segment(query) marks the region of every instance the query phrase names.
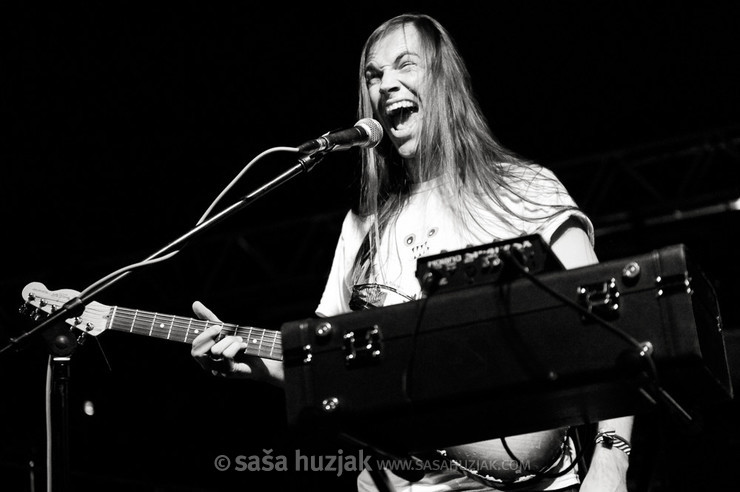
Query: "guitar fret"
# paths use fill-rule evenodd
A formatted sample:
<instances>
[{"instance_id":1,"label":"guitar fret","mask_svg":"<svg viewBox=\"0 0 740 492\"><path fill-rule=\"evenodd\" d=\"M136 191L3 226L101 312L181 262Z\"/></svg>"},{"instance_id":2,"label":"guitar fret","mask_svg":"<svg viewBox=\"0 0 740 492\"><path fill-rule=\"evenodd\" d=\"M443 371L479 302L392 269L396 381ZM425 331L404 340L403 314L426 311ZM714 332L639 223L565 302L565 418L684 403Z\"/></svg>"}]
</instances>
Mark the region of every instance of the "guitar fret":
<instances>
[{"instance_id":1,"label":"guitar fret","mask_svg":"<svg viewBox=\"0 0 740 492\"><path fill-rule=\"evenodd\" d=\"M262 345L264 337L264 332L261 337L259 339L258 355L262 355Z\"/></svg>"},{"instance_id":2,"label":"guitar fret","mask_svg":"<svg viewBox=\"0 0 740 492\"><path fill-rule=\"evenodd\" d=\"M191 325L193 320L191 319L189 319L189 321L186 330L185 336L183 341L186 342L188 337Z\"/></svg>"},{"instance_id":3,"label":"guitar fret","mask_svg":"<svg viewBox=\"0 0 740 492\"><path fill-rule=\"evenodd\" d=\"M153 335L159 338L164 338L169 339L169 331L166 336L162 333L165 329L166 325L166 321L159 321L158 325L157 327L159 331ZM152 328L153 328L157 321L156 318L159 317L165 320L168 316L170 319L170 331L174 318L174 317L170 315L163 315L155 314L155 319L153 323ZM150 335L151 337L151 332Z\"/></svg>"},{"instance_id":4,"label":"guitar fret","mask_svg":"<svg viewBox=\"0 0 740 492\"><path fill-rule=\"evenodd\" d=\"M274 351L277 338L278 337L273 336L272 343L269 354L270 357L274 357L273 352Z\"/></svg>"},{"instance_id":5,"label":"guitar fret","mask_svg":"<svg viewBox=\"0 0 740 492\"><path fill-rule=\"evenodd\" d=\"M152 336L154 326L156 322L157 314L158 313L153 313L152 322L149 329L149 333L148 336Z\"/></svg>"},{"instance_id":6,"label":"guitar fret","mask_svg":"<svg viewBox=\"0 0 740 492\"><path fill-rule=\"evenodd\" d=\"M138 312L138 310L134 310L134 314L132 320L131 326L129 331L131 332L129 333L133 333L134 326L136 321L136 317Z\"/></svg>"},{"instance_id":7,"label":"guitar fret","mask_svg":"<svg viewBox=\"0 0 740 492\"><path fill-rule=\"evenodd\" d=\"M248 327L247 341L248 345L248 346L247 350L254 350L252 349L251 349L249 344L253 344L256 342L252 337L252 335L253 327ZM251 353L254 354L254 352Z\"/></svg>"},{"instance_id":8,"label":"guitar fret","mask_svg":"<svg viewBox=\"0 0 740 492\"><path fill-rule=\"evenodd\" d=\"M166 339L169 340L171 335L172 329L174 324L175 316L173 316L171 320Z\"/></svg>"},{"instance_id":9,"label":"guitar fret","mask_svg":"<svg viewBox=\"0 0 740 492\"><path fill-rule=\"evenodd\" d=\"M110 312L110 318L108 324L107 329L112 329L113 327L113 322L116 315L117 309L118 311L118 306L114 306Z\"/></svg>"}]
</instances>

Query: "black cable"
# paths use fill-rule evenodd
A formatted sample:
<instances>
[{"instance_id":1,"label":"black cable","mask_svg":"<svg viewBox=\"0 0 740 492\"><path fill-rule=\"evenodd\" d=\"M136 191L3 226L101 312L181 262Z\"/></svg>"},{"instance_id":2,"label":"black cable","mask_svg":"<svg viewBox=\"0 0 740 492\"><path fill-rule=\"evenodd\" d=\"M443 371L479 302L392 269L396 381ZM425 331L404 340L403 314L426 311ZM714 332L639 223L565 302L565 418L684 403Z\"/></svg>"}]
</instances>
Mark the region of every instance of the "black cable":
<instances>
[{"instance_id":1,"label":"black cable","mask_svg":"<svg viewBox=\"0 0 740 492\"><path fill-rule=\"evenodd\" d=\"M588 472L589 464L585 458L586 454L585 452L586 450L581 441L581 438L579 434L578 429L573 428L573 436L572 436L575 446L579 451L576 462L581 461L582 470L578 470L583 478ZM595 445L590 447L592 450L595 446Z\"/></svg>"},{"instance_id":2,"label":"black cable","mask_svg":"<svg viewBox=\"0 0 740 492\"><path fill-rule=\"evenodd\" d=\"M556 478L570 472L575 467L578 462L582 460L585 454L585 449L577 447L578 451L575 457L567 467L557 472L546 471L550 468L565 455L564 449L549 465L543 467L539 470L535 470L530 473L540 478ZM506 442L506 439L502 437L500 439L504 448L511 458L513 460L519 465L523 464L514 454ZM562 446L565 447L565 441Z\"/></svg>"},{"instance_id":3,"label":"black cable","mask_svg":"<svg viewBox=\"0 0 740 492\"><path fill-rule=\"evenodd\" d=\"M629 344L634 346L638 350L638 354L647 362L650 379L659 389L657 370L649 350L642 344L628 333L616 326L612 324L565 296L546 285L542 281L532 274L508 251L502 251L502 255L509 259L514 266L519 270L521 274L538 287L559 300L573 308L584 316L606 328L613 333L622 338Z\"/></svg>"},{"instance_id":4,"label":"black cable","mask_svg":"<svg viewBox=\"0 0 740 492\"><path fill-rule=\"evenodd\" d=\"M412 334L411 353L405 369L402 375L401 386L402 384L402 393L409 404L413 404L411 397L411 383L413 371L413 365L416 353L418 337L422 324L423 315L430 297L425 297L420 300L419 307L419 311L416 317L417 321Z\"/></svg>"}]
</instances>

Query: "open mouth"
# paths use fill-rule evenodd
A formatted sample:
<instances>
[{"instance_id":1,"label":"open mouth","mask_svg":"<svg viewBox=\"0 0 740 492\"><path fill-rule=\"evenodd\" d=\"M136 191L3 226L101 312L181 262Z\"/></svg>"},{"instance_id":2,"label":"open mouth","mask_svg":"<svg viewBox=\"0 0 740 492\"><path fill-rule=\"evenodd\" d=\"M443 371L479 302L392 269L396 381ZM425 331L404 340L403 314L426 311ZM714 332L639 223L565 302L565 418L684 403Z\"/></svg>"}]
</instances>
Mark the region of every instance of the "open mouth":
<instances>
[{"instance_id":1,"label":"open mouth","mask_svg":"<svg viewBox=\"0 0 740 492\"><path fill-rule=\"evenodd\" d=\"M418 105L412 101L404 100L390 104L386 109L387 119L394 131L403 130L412 115L418 112Z\"/></svg>"}]
</instances>

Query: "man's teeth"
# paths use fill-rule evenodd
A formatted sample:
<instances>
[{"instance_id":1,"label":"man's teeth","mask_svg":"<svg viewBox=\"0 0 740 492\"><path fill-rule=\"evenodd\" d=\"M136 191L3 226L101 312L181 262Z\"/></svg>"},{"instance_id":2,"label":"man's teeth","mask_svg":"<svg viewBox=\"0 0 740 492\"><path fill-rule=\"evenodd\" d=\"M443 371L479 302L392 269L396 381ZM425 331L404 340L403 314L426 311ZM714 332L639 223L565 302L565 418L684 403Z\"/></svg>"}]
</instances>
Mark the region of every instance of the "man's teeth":
<instances>
[{"instance_id":1,"label":"man's teeth","mask_svg":"<svg viewBox=\"0 0 740 492\"><path fill-rule=\"evenodd\" d=\"M389 114L401 109L406 109L413 108L414 104L410 101L400 101L393 103L386 108L386 110Z\"/></svg>"},{"instance_id":2,"label":"man's teeth","mask_svg":"<svg viewBox=\"0 0 740 492\"><path fill-rule=\"evenodd\" d=\"M394 128L401 129L404 123L412 113L416 111L416 105L409 101L398 101L388 106L386 110Z\"/></svg>"}]
</instances>

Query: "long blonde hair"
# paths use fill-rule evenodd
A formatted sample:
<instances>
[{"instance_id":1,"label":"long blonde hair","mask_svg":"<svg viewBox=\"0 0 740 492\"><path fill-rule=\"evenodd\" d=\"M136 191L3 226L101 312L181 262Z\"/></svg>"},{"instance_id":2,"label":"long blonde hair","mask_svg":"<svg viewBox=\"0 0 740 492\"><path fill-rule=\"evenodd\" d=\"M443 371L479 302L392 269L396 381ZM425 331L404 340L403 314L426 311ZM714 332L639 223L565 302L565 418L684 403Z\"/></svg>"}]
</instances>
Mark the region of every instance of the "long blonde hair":
<instances>
[{"instance_id":1,"label":"long blonde hair","mask_svg":"<svg viewBox=\"0 0 740 492\"><path fill-rule=\"evenodd\" d=\"M374 261L382 234L400 212L408 197L412 182L444 175L456 193L453 211L464 224L476 221L473 211L476 207L491 210L497 206L513 216L518 216L501 199L501 192L513 194L525 201L533 201L521 192L540 168L506 149L496 140L474 95L468 70L451 36L438 21L424 14L402 14L383 23L367 39L360 59L358 118L374 117L370 94L365 81L366 62L375 45L391 31L413 25L418 31L422 46L422 56L426 75L420 91L422 126L418 149L418 167L409 170L387 136L376 148L361 150L362 167L361 190L356 212L361 216L373 218L373 225L355 262L353 282L366 278Z\"/></svg>"}]
</instances>

